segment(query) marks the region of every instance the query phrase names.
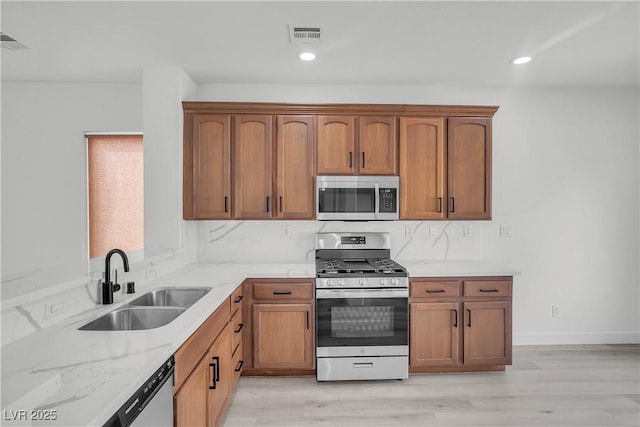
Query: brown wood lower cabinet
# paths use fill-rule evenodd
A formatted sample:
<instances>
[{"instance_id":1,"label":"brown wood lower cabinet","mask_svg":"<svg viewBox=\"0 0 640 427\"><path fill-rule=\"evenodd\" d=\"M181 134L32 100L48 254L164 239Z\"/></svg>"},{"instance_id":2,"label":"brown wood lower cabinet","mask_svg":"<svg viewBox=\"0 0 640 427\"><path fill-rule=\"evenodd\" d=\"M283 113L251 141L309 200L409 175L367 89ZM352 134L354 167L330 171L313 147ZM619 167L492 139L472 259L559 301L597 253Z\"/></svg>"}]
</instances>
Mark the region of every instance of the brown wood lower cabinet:
<instances>
[{"instance_id":1,"label":"brown wood lower cabinet","mask_svg":"<svg viewBox=\"0 0 640 427\"><path fill-rule=\"evenodd\" d=\"M305 374L310 375L315 373L315 312L314 283L313 279L248 279L244 282L245 304L244 318L246 327L243 344L244 375L270 375Z\"/></svg>"},{"instance_id":2,"label":"brown wood lower cabinet","mask_svg":"<svg viewBox=\"0 0 640 427\"><path fill-rule=\"evenodd\" d=\"M242 308L233 302L242 294L236 291L191 335L175 354L176 363L174 393L174 426L179 427L213 427L221 424L226 406L239 376L237 369L238 356L242 354L242 337L235 337L233 327L241 324Z\"/></svg>"},{"instance_id":3,"label":"brown wood lower cabinet","mask_svg":"<svg viewBox=\"0 0 640 427\"><path fill-rule=\"evenodd\" d=\"M476 371L487 370L504 370L505 366L511 364L512 352L511 277L494 277L482 278L475 277L471 278L411 278L410 291L410 372Z\"/></svg>"}]
</instances>

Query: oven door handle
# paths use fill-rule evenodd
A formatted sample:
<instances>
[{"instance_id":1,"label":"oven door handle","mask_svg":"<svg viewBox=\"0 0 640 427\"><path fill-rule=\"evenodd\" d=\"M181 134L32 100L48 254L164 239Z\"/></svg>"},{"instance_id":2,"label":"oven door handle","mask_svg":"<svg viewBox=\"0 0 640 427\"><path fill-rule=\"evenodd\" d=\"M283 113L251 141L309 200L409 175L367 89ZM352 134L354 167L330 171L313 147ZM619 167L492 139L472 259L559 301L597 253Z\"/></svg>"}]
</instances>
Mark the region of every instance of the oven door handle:
<instances>
[{"instance_id":1,"label":"oven door handle","mask_svg":"<svg viewBox=\"0 0 640 427\"><path fill-rule=\"evenodd\" d=\"M348 298L408 298L409 292L407 288L402 289L330 289L316 289L316 299L327 299L331 298L335 299Z\"/></svg>"}]
</instances>

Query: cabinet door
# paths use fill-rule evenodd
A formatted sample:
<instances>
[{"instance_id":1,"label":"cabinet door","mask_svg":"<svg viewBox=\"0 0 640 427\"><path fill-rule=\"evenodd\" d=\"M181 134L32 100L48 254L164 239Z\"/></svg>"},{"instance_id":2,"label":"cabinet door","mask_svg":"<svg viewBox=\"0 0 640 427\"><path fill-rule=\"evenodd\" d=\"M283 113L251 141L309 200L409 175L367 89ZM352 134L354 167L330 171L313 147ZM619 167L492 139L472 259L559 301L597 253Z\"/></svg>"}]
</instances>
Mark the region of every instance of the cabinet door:
<instances>
[{"instance_id":1,"label":"cabinet door","mask_svg":"<svg viewBox=\"0 0 640 427\"><path fill-rule=\"evenodd\" d=\"M273 210L272 189L272 152L273 146L272 142L273 136L272 116L266 115L255 116L251 115L236 115L234 119L234 175L235 181L234 185L235 191L234 196L235 218L242 219L264 219L271 218Z\"/></svg>"},{"instance_id":2,"label":"cabinet door","mask_svg":"<svg viewBox=\"0 0 640 427\"><path fill-rule=\"evenodd\" d=\"M359 118L358 157L357 162L360 175L397 175L397 157L398 145L396 129L396 117L377 117L363 116Z\"/></svg>"},{"instance_id":3,"label":"cabinet door","mask_svg":"<svg viewBox=\"0 0 640 427\"><path fill-rule=\"evenodd\" d=\"M191 374L185 381L181 387L174 395L174 418L176 427L201 427L207 425L207 410L208 388L207 381L209 377L209 359L207 354L201 360Z\"/></svg>"},{"instance_id":4,"label":"cabinet door","mask_svg":"<svg viewBox=\"0 0 640 427\"><path fill-rule=\"evenodd\" d=\"M185 128L190 126L191 132L186 135L184 147L184 219L226 219L231 218L231 170L230 155L231 149L230 126L230 115L198 114L190 117L186 120Z\"/></svg>"},{"instance_id":5,"label":"cabinet door","mask_svg":"<svg viewBox=\"0 0 640 427\"><path fill-rule=\"evenodd\" d=\"M491 118L448 118L448 216L452 219L491 219Z\"/></svg>"},{"instance_id":6,"label":"cabinet door","mask_svg":"<svg viewBox=\"0 0 640 427\"><path fill-rule=\"evenodd\" d=\"M464 365L506 365L511 364L512 357L511 350L512 339L511 320L511 303L507 301L483 301L479 302L467 302L463 303L464 317Z\"/></svg>"},{"instance_id":7,"label":"cabinet door","mask_svg":"<svg viewBox=\"0 0 640 427\"><path fill-rule=\"evenodd\" d=\"M445 157L444 118L400 118L400 142L399 146L400 168L400 219L412 219L419 220L444 218L446 214L445 199Z\"/></svg>"},{"instance_id":8,"label":"cabinet door","mask_svg":"<svg viewBox=\"0 0 640 427\"><path fill-rule=\"evenodd\" d=\"M455 302L441 302L437 303L410 303L410 366L414 367L437 366L454 366L460 363L459 351L460 347L462 326L460 320L459 304Z\"/></svg>"},{"instance_id":9,"label":"cabinet door","mask_svg":"<svg viewBox=\"0 0 640 427\"><path fill-rule=\"evenodd\" d=\"M253 321L254 346L253 368L294 369L313 369L315 364L314 352L312 304L253 304Z\"/></svg>"},{"instance_id":10,"label":"cabinet door","mask_svg":"<svg viewBox=\"0 0 640 427\"><path fill-rule=\"evenodd\" d=\"M313 219L314 211L313 150L313 116L277 116L277 123L276 157L277 179L276 208L277 218L286 219Z\"/></svg>"},{"instance_id":11,"label":"cabinet door","mask_svg":"<svg viewBox=\"0 0 640 427\"><path fill-rule=\"evenodd\" d=\"M227 324L221 333L211 346L208 353L208 394L207 398L208 402L208 426L215 426L220 424L221 418L233 385L233 368L232 364L230 324Z\"/></svg>"},{"instance_id":12,"label":"cabinet door","mask_svg":"<svg viewBox=\"0 0 640 427\"><path fill-rule=\"evenodd\" d=\"M317 175L330 174L353 174L355 171L356 154L355 149L355 137L354 126L355 120L353 116L317 116Z\"/></svg>"}]
</instances>

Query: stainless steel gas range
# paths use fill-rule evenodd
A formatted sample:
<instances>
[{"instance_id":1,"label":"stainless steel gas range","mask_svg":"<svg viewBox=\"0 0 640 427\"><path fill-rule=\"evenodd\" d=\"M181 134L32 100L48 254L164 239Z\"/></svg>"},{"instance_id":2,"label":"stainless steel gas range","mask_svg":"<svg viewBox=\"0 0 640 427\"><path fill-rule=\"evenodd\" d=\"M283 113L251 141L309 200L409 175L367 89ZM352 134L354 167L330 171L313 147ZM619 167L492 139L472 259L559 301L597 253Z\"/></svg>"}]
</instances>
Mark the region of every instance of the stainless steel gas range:
<instances>
[{"instance_id":1,"label":"stainless steel gas range","mask_svg":"<svg viewBox=\"0 0 640 427\"><path fill-rule=\"evenodd\" d=\"M408 275L406 269L390 258L390 237L388 233L317 233L316 238L316 337L317 381L388 379L403 379L408 377Z\"/></svg>"}]
</instances>

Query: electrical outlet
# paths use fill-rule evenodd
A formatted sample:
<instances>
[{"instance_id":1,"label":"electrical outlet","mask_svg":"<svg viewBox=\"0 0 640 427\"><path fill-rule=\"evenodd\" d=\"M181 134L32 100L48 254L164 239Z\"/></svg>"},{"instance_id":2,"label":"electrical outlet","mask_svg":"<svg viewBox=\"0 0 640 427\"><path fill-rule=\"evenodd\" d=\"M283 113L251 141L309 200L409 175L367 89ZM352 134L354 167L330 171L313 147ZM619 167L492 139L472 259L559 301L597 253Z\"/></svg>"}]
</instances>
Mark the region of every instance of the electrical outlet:
<instances>
[{"instance_id":1,"label":"electrical outlet","mask_svg":"<svg viewBox=\"0 0 640 427\"><path fill-rule=\"evenodd\" d=\"M415 233L415 225L413 224L407 224L405 227L405 236L408 237L413 237Z\"/></svg>"},{"instance_id":2,"label":"electrical outlet","mask_svg":"<svg viewBox=\"0 0 640 427\"><path fill-rule=\"evenodd\" d=\"M473 235L473 228L471 224L464 224L463 227L463 237L472 237Z\"/></svg>"},{"instance_id":3,"label":"electrical outlet","mask_svg":"<svg viewBox=\"0 0 640 427\"><path fill-rule=\"evenodd\" d=\"M282 228L282 236L288 239L290 239L292 234L290 225L283 225Z\"/></svg>"},{"instance_id":4,"label":"electrical outlet","mask_svg":"<svg viewBox=\"0 0 640 427\"><path fill-rule=\"evenodd\" d=\"M552 317L555 318L559 317L560 316L559 307L558 305L552 305Z\"/></svg>"},{"instance_id":5,"label":"electrical outlet","mask_svg":"<svg viewBox=\"0 0 640 427\"><path fill-rule=\"evenodd\" d=\"M512 236L512 227L508 225L500 225L499 233L500 237L505 238L511 238Z\"/></svg>"},{"instance_id":6,"label":"electrical outlet","mask_svg":"<svg viewBox=\"0 0 640 427\"><path fill-rule=\"evenodd\" d=\"M61 300L55 300L45 304L45 314L44 318L47 319L58 315L68 310L68 306L67 308L65 301L60 299Z\"/></svg>"}]
</instances>

